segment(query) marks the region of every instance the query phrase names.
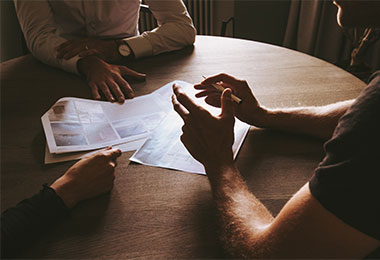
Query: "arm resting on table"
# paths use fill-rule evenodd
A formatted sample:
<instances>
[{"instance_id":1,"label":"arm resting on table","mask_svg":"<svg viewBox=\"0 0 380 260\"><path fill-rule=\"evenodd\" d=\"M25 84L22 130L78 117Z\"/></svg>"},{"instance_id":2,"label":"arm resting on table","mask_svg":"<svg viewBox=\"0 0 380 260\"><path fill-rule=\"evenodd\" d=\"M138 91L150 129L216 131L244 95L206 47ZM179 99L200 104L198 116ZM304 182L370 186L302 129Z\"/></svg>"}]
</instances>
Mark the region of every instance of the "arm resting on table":
<instances>
[{"instance_id":1,"label":"arm resting on table","mask_svg":"<svg viewBox=\"0 0 380 260\"><path fill-rule=\"evenodd\" d=\"M147 3L158 23L158 27L151 31L145 32L138 36L124 39L131 48L136 58L155 55L165 52L177 50L187 46L193 44L195 40L196 30L193 25L192 20L181 0L163 1L150 0L145 2Z\"/></svg>"},{"instance_id":2,"label":"arm resting on table","mask_svg":"<svg viewBox=\"0 0 380 260\"><path fill-rule=\"evenodd\" d=\"M32 54L41 61L51 66L59 68L69 72L78 74L76 64L79 58L78 57L74 57L68 60L56 58L57 54L56 48L61 44L67 41L68 39L56 35L57 27L54 20L51 8L47 1L36 1L14 0L16 11L21 28L24 34L27 45Z\"/></svg>"},{"instance_id":3,"label":"arm resting on table","mask_svg":"<svg viewBox=\"0 0 380 260\"><path fill-rule=\"evenodd\" d=\"M379 241L349 226L324 208L312 195L307 184L302 187L288 202L275 219L264 206L248 189L235 167L226 167L220 170L218 174L211 174L212 177L219 174L220 178L209 178L216 204L218 209L221 228L221 239L229 253L235 258L360 258L364 257L380 246Z\"/></svg>"},{"instance_id":4,"label":"arm resting on table","mask_svg":"<svg viewBox=\"0 0 380 260\"><path fill-rule=\"evenodd\" d=\"M6 258L11 257L21 249L23 249L34 241L46 231L53 227L62 220L68 217L69 211L61 199L52 188L45 185L39 193L28 199L23 200L16 206L8 209L1 214L1 257Z\"/></svg>"}]
</instances>

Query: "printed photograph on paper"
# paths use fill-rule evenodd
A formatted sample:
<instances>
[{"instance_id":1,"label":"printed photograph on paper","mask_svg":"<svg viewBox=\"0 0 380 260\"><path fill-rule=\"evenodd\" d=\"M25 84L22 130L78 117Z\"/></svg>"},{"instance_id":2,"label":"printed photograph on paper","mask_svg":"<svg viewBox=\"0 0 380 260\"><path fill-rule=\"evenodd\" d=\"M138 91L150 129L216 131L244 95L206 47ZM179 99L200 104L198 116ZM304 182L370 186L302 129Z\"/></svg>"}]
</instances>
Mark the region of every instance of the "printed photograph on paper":
<instances>
[{"instance_id":1,"label":"printed photograph on paper","mask_svg":"<svg viewBox=\"0 0 380 260\"><path fill-rule=\"evenodd\" d=\"M109 123L94 123L90 124L83 124L83 127L87 138L90 145L95 144L103 143L114 140L118 140L119 139L117 135Z\"/></svg>"},{"instance_id":2,"label":"printed photograph on paper","mask_svg":"<svg viewBox=\"0 0 380 260\"><path fill-rule=\"evenodd\" d=\"M61 101L57 103L48 111L48 117L50 121L67 121L78 122L78 118L75 109L73 102L69 101Z\"/></svg>"},{"instance_id":3,"label":"printed photograph on paper","mask_svg":"<svg viewBox=\"0 0 380 260\"><path fill-rule=\"evenodd\" d=\"M138 120L120 120L122 121L117 121L112 123L112 124L121 138L124 138L141 134L149 132L148 131L148 130L142 121Z\"/></svg>"},{"instance_id":4,"label":"printed photograph on paper","mask_svg":"<svg viewBox=\"0 0 380 260\"><path fill-rule=\"evenodd\" d=\"M86 145L88 144L85 137L82 129L81 124L75 123L51 123L51 126L56 144L56 146L71 146Z\"/></svg>"}]
</instances>

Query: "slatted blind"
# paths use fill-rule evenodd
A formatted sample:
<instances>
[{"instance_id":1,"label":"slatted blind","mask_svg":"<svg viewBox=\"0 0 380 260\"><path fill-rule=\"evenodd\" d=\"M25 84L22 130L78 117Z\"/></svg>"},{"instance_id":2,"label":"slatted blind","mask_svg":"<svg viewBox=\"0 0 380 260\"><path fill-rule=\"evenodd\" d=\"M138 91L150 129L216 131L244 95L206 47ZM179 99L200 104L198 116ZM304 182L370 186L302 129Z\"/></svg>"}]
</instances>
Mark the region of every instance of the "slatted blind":
<instances>
[{"instance_id":1,"label":"slatted blind","mask_svg":"<svg viewBox=\"0 0 380 260\"><path fill-rule=\"evenodd\" d=\"M183 1L187 8L189 13L193 20L194 26L196 27L198 35L212 35L214 28L213 20L214 0L183 0ZM147 6L148 5L142 4L140 9L139 28L140 33L142 32L151 30L157 27L157 23Z\"/></svg>"}]
</instances>

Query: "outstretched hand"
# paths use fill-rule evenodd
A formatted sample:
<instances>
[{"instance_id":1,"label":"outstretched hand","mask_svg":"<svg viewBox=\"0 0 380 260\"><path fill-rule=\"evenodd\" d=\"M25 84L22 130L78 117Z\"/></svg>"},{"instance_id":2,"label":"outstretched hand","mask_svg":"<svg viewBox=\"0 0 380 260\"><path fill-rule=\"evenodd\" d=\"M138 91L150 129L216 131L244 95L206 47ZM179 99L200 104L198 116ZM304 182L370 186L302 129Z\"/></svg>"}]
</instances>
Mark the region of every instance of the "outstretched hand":
<instances>
[{"instance_id":1,"label":"outstretched hand","mask_svg":"<svg viewBox=\"0 0 380 260\"><path fill-rule=\"evenodd\" d=\"M105 150L99 152L87 158L81 160L75 164L62 176L54 182L51 186L61 198L68 208L73 208L78 202L110 191L113 186L114 177L114 171L117 164L116 159L121 155L121 151L118 149L109 147Z\"/></svg>"},{"instance_id":2,"label":"outstretched hand","mask_svg":"<svg viewBox=\"0 0 380 260\"><path fill-rule=\"evenodd\" d=\"M242 101L236 108L236 117L242 121L247 123L253 125L260 127L262 125L262 121L267 114L266 109L261 106L253 94L248 84L245 80L239 80L232 76L227 74L222 73L207 78L199 84L195 84L194 88L202 91L196 94L196 97L206 97L205 102L213 106L217 107L221 107L221 92L213 87L212 84L219 84L226 88L231 89L234 94L239 97Z\"/></svg>"},{"instance_id":3,"label":"outstretched hand","mask_svg":"<svg viewBox=\"0 0 380 260\"><path fill-rule=\"evenodd\" d=\"M172 97L172 101L175 111L180 115L184 122L182 129L181 141L193 157L204 165L205 169L214 168L218 168L233 164L233 156L232 147L234 140L234 104L231 98L231 89L224 90L221 103L222 110L220 116L213 116L206 110L193 102L183 91L179 85L175 84L173 86L174 95Z\"/></svg>"}]
</instances>

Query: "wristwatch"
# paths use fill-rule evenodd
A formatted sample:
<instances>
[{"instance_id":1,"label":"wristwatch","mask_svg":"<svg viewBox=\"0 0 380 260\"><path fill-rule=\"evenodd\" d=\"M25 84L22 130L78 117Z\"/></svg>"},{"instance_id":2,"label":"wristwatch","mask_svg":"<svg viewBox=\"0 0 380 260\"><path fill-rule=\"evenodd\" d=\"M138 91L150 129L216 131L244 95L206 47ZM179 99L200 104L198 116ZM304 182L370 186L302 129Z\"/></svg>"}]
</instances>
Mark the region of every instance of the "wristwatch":
<instances>
[{"instance_id":1,"label":"wristwatch","mask_svg":"<svg viewBox=\"0 0 380 260\"><path fill-rule=\"evenodd\" d=\"M125 41L121 40L120 42L119 40L119 45L118 50L121 56L126 57L130 56L132 52L130 47L129 46Z\"/></svg>"}]
</instances>

